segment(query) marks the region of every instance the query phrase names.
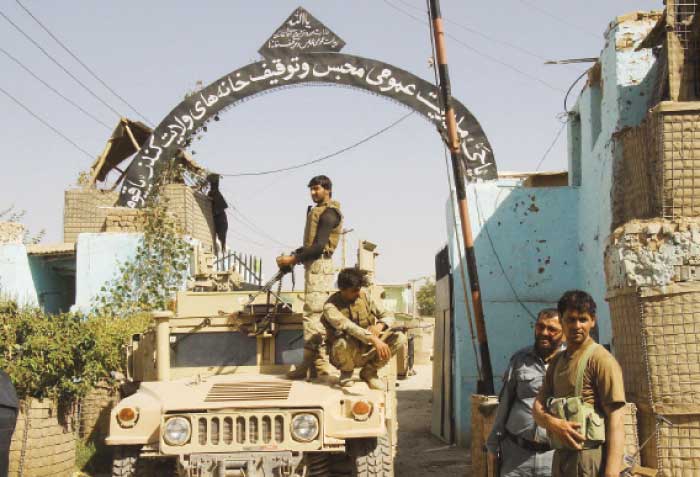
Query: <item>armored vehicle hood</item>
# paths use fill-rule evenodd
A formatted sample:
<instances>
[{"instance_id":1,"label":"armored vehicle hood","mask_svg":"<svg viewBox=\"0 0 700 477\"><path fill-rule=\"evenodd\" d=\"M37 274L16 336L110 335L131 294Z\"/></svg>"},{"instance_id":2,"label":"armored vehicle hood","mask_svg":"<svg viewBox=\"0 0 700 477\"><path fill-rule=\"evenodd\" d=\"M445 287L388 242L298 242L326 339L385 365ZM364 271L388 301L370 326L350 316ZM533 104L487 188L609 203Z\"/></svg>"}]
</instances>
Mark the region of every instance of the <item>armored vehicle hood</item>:
<instances>
[{"instance_id":1,"label":"armored vehicle hood","mask_svg":"<svg viewBox=\"0 0 700 477\"><path fill-rule=\"evenodd\" d=\"M217 375L166 382L143 382L135 395L123 401L122 405L133 399L150 399L159 402L164 413L204 409L210 410L231 408L244 409L256 409L290 407L324 407L337 403L340 391L347 398L367 398L375 402L382 402L383 392L370 390L364 382L357 382L352 388L341 388L325 383L314 383L303 381L293 381L277 376L243 375Z\"/></svg>"}]
</instances>

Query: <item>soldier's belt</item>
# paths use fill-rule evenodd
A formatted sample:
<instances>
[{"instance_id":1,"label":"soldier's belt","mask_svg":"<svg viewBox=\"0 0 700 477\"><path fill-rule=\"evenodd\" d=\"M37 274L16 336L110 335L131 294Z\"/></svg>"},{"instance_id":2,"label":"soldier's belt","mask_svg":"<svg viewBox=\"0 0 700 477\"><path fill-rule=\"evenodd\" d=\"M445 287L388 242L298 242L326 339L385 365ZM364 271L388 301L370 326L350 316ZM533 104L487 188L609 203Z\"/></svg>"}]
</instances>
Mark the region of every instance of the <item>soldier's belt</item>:
<instances>
[{"instance_id":1,"label":"soldier's belt","mask_svg":"<svg viewBox=\"0 0 700 477\"><path fill-rule=\"evenodd\" d=\"M518 436L516 436L506 430L506 437L520 447L531 452L539 453L543 453L551 451L552 447L548 443L536 442L528 440Z\"/></svg>"}]
</instances>

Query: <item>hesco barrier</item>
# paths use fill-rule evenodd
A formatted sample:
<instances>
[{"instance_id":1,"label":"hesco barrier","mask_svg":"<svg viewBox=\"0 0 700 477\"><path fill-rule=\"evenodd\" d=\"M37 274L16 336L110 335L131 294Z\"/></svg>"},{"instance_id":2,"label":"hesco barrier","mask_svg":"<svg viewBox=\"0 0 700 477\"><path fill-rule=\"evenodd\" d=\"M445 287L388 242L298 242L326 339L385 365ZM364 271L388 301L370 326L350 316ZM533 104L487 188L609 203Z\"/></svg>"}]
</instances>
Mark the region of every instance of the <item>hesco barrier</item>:
<instances>
[{"instance_id":1,"label":"hesco barrier","mask_svg":"<svg viewBox=\"0 0 700 477\"><path fill-rule=\"evenodd\" d=\"M689 282L669 285L665 287L615 290L608 294L614 339L615 353L623 370L627 399L636 403L641 409L665 415L672 414L700 414L700 284Z\"/></svg>"},{"instance_id":2,"label":"hesco barrier","mask_svg":"<svg viewBox=\"0 0 700 477\"><path fill-rule=\"evenodd\" d=\"M73 474L75 463L75 432L70 411L63 415L53 402L31 399L22 403L22 407L17 420L17 425L11 442L9 473L9 477L69 477Z\"/></svg>"},{"instance_id":3,"label":"hesco barrier","mask_svg":"<svg viewBox=\"0 0 700 477\"><path fill-rule=\"evenodd\" d=\"M647 445L642 449L642 459L645 466L658 469L658 477L695 477L700 476L700 415L667 415L660 418L651 412L639 411L640 442L648 441Z\"/></svg>"},{"instance_id":4,"label":"hesco barrier","mask_svg":"<svg viewBox=\"0 0 700 477\"><path fill-rule=\"evenodd\" d=\"M108 435L109 427L110 412L120 399L118 391L112 386L106 383L100 383L82 399L80 405L80 410L79 435L81 439L94 442L99 445L103 444L104 438Z\"/></svg>"},{"instance_id":5,"label":"hesco barrier","mask_svg":"<svg viewBox=\"0 0 700 477\"><path fill-rule=\"evenodd\" d=\"M612 229L630 220L640 218L664 218L671 219L700 216L700 102L661 102L651 110L640 126L626 129L617 134L617 144L622 150L614 169L613 210Z\"/></svg>"}]
</instances>

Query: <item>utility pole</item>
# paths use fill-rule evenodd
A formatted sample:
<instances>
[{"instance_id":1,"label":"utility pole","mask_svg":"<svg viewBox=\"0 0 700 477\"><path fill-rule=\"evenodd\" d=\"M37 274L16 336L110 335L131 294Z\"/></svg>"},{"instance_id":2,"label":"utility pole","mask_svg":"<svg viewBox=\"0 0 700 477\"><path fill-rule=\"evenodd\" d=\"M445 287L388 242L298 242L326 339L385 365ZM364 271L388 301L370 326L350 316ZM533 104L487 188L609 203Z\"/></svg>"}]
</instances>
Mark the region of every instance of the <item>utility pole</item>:
<instances>
[{"instance_id":1,"label":"utility pole","mask_svg":"<svg viewBox=\"0 0 700 477\"><path fill-rule=\"evenodd\" d=\"M342 257L342 269L346 268L346 238L347 234L352 232L355 230L353 229L344 229L341 231L341 235Z\"/></svg>"},{"instance_id":2,"label":"utility pole","mask_svg":"<svg viewBox=\"0 0 700 477\"><path fill-rule=\"evenodd\" d=\"M467 270L471 287L471 294L481 362L481 374L482 380L478 383L477 390L479 394L495 395L492 368L484 318L483 308L475 256L473 239L466 195L465 180L461 150L461 142L458 136L455 115L451 99L451 90L447 60L444 28L439 5L439 0L429 0L430 6L430 16L432 22L439 78L439 85L447 130L447 138L450 151L455 185L460 217L462 237L464 242ZM465 296L465 307L469 305Z\"/></svg>"}]
</instances>

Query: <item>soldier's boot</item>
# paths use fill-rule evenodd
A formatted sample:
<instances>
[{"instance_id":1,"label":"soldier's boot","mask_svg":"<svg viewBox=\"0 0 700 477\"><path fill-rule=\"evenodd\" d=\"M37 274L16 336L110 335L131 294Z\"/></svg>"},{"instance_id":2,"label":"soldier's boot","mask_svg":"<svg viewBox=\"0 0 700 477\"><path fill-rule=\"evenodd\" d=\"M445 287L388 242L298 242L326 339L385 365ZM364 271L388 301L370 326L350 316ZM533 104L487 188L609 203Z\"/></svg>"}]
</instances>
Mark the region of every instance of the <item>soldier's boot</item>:
<instances>
[{"instance_id":1,"label":"soldier's boot","mask_svg":"<svg viewBox=\"0 0 700 477\"><path fill-rule=\"evenodd\" d=\"M353 378L354 371L341 371L339 381L340 386L343 387L351 387L354 383L352 378Z\"/></svg>"},{"instance_id":2,"label":"soldier's boot","mask_svg":"<svg viewBox=\"0 0 700 477\"><path fill-rule=\"evenodd\" d=\"M303 361L292 370L287 373L286 376L288 379L295 380L299 380L306 379L309 371L312 367L314 363L315 354L313 350L304 347L303 354Z\"/></svg>"},{"instance_id":3,"label":"soldier's boot","mask_svg":"<svg viewBox=\"0 0 700 477\"><path fill-rule=\"evenodd\" d=\"M378 376L377 369L371 366L367 365L361 369L360 374L360 378L365 381L370 389L377 390L386 390L386 387L384 383Z\"/></svg>"}]
</instances>

